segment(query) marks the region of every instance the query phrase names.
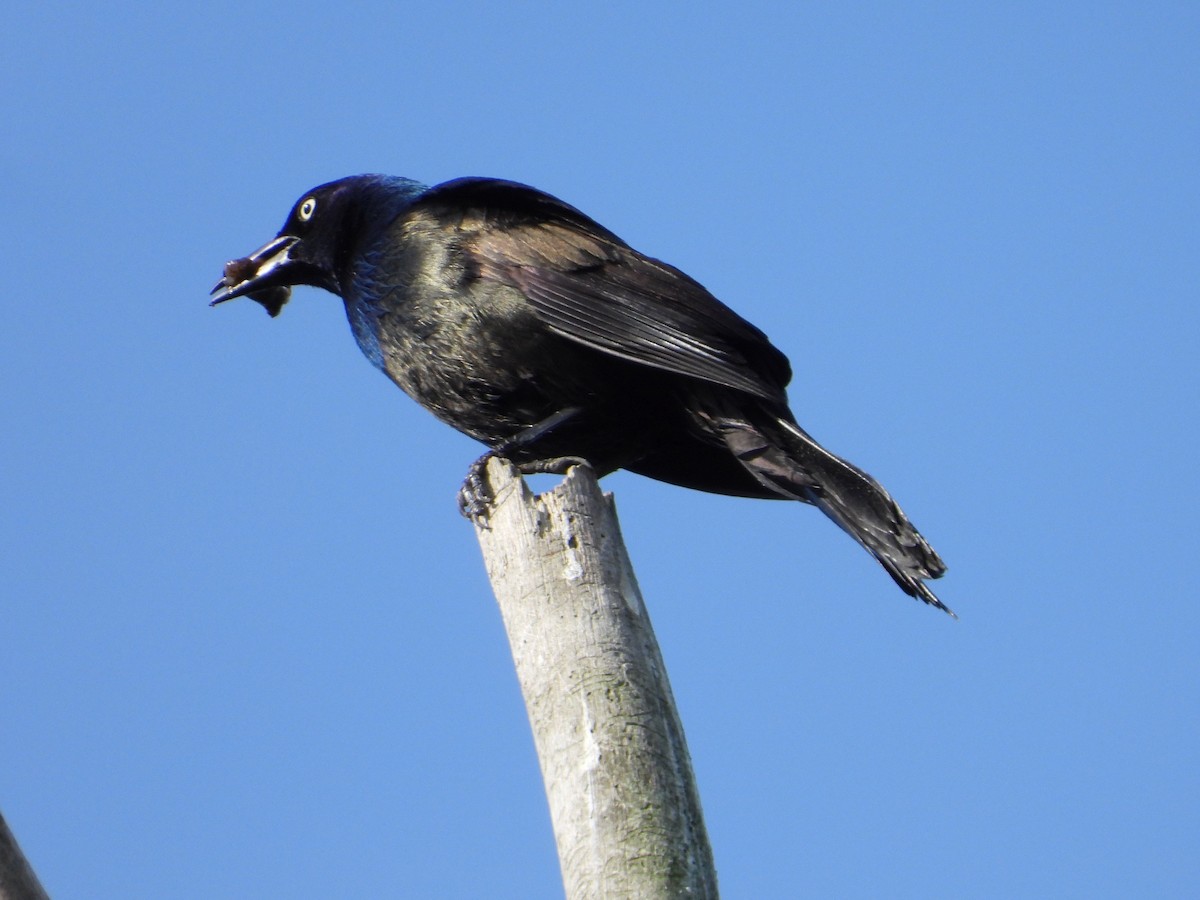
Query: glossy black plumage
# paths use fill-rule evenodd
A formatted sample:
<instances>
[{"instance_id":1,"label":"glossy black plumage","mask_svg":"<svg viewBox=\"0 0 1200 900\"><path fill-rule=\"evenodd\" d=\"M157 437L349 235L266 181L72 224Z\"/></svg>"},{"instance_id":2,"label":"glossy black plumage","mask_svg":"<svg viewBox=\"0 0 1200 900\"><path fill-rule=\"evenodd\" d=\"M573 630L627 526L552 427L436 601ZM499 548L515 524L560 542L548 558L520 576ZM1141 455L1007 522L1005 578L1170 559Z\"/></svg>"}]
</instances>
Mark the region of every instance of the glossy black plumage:
<instances>
[{"instance_id":1,"label":"glossy black plumage","mask_svg":"<svg viewBox=\"0 0 1200 900\"><path fill-rule=\"evenodd\" d=\"M882 487L852 465L824 450L796 424L785 397L791 366L760 330L737 315L682 271L639 253L575 208L527 186L491 179L459 179L432 188L388 176L355 176L315 188L297 202L277 238L248 257L228 263L214 303L247 294L277 316L294 284L313 284L342 296L357 342L370 360L429 411L531 472L552 469L563 459L584 459L602 475L621 468L687 487L740 496L801 500L819 507L877 558L906 593L948 611L923 582L944 574L944 564Z\"/></svg>"}]
</instances>

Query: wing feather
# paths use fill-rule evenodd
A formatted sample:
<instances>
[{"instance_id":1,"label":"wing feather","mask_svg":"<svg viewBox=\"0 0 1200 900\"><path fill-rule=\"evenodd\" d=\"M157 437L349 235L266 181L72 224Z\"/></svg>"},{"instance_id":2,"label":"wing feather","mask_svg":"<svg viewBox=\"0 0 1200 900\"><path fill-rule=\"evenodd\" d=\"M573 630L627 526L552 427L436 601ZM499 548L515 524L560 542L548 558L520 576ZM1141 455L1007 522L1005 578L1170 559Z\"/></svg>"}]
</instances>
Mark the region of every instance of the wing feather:
<instances>
[{"instance_id":1,"label":"wing feather","mask_svg":"<svg viewBox=\"0 0 1200 900\"><path fill-rule=\"evenodd\" d=\"M479 275L518 287L548 328L564 337L613 356L753 394L773 402L781 401L791 373L786 357L770 343L765 334L724 305L695 280L671 266L641 254L573 207L528 186L489 179L460 179L431 189L416 206L443 222L456 224L460 232L460 250Z\"/></svg>"}]
</instances>

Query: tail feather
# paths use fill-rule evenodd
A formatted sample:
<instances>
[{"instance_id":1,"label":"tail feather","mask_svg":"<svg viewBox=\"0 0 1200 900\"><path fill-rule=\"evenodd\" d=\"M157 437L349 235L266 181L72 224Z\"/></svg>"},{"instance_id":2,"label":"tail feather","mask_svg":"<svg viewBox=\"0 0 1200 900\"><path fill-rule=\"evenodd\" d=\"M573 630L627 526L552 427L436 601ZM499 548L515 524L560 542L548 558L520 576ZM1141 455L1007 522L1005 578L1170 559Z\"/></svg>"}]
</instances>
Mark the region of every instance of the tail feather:
<instances>
[{"instance_id":1,"label":"tail feather","mask_svg":"<svg viewBox=\"0 0 1200 900\"><path fill-rule=\"evenodd\" d=\"M956 614L936 597L923 581L941 577L946 570L945 564L883 487L863 471L826 450L798 426L785 419L776 419L771 428L761 427L741 417L720 417L716 423L726 443L759 482L780 494L815 505L874 556L904 592L957 618Z\"/></svg>"}]
</instances>

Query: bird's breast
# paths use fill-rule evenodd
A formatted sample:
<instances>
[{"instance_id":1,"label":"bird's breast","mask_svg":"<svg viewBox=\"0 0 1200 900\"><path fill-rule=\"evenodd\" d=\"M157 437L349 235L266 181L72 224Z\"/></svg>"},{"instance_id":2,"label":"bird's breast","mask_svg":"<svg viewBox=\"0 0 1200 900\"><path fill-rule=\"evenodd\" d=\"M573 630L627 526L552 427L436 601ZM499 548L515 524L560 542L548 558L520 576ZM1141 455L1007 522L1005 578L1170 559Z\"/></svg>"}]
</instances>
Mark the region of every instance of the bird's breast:
<instances>
[{"instance_id":1,"label":"bird's breast","mask_svg":"<svg viewBox=\"0 0 1200 900\"><path fill-rule=\"evenodd\" d=\"M482 281L465 291L417 281L346 299L347 314L357 341L364 354L414 400L457 429L490 445L502 444L520 430L553 414L567 398L571 381L561 347L562 339L548 332L524 299L510 286Z\"/></svg>"}]
</instances>

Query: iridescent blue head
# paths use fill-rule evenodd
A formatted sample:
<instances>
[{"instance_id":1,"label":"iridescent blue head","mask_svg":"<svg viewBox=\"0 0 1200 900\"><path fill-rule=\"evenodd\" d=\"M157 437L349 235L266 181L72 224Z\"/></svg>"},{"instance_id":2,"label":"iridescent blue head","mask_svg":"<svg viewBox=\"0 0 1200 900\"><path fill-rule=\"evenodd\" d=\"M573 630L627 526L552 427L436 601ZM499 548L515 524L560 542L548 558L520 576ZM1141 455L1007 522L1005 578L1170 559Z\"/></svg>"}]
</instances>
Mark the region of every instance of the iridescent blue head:
<instances>
[{"instance_id":1,"label":"iridescent blue head","mask_svg":"<svg viewBox=\"0 0 1200 900\"><path fill-rule=\"evenodd\" d=\"M290 296L290 287L303 284L320 287L341 296L349 262L355 249L375 230L385 227L427 189L425 185L407 178L382 175L356 175L322 185L307 192L296 202L276 237L248 256L226 262L222 279L213 287L213 305L241 296L247 296L261 304L272 317L277 316Z\"/></svg>"}]
</instances>

